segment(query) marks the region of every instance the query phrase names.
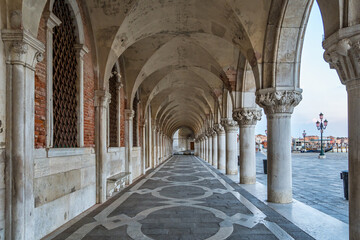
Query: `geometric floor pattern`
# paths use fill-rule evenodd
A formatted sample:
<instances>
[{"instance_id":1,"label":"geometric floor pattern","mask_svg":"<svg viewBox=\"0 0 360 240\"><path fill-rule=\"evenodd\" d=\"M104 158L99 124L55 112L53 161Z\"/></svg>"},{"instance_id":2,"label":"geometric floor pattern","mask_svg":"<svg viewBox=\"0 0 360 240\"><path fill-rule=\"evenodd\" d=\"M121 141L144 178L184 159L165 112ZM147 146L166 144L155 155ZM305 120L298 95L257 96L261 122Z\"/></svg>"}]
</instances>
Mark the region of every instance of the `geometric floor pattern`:
<instances>
[{"instance_id":1,"label":"geometric floor pattern","mask_svg":"<svg viewBox=\"0 0 360 240\"><path fill-rule=\"evenodd\" d=\"M197 157L177 155L166 162L90 213L58 235L54 239L78 240L83 239L110 239L139 239L143 240L158 239L170 240L175 239L192 239L196 240L205 239L211 240L230 239L314 239L303 231L260 201L205 162Z\"/></svg>"}]
</instances>

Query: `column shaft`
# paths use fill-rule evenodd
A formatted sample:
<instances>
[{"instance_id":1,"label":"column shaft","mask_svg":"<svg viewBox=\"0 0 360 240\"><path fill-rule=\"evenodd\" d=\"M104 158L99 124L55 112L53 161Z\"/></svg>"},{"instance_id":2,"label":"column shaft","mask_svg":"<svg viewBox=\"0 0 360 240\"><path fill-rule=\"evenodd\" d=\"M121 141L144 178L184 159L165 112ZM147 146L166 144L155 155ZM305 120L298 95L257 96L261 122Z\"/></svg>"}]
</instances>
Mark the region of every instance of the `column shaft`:
<instances>
[{"instance_id":1,"label":"column shaft","mask_svg":"<svg viewBox=\"0 0 360 240\"><path fill-rule=\"evenodd\" d=\"M211 134L208 138L208 157L207 162L210 164L212 164L212 137Z\"/></svg>"},{"instance_id":2,"label":"column shaft","mask_svg":"<svg viewBox=\"0 0 360 240\"><path fill-rule=\"evenodd\" d=\"M225 170L226 164L226 141L225 132L223 131L218 133L218 169L223 170Z\"/></svg>"},{"instance_id":3,"label":"column shaft","mask_svg":"<svg viewBox=\"0 0 360 240\"><path fill-rule=\"evenodd\" d=\"M237 154L237 140L238 126L236 122L230 119L222 119L222 123L225 129L226 135L226 174L231 175L237 174L238 173Z\"/></svg>"},{"instance_id":4,"label":"column shaft","mask_svg":"<svg viewBox=\"0 0 360 240\"><path fill-rule=\"evenodd\" d=\"M351 86L351 84L347 84L348 100L348 115L349 151L348 155L349 159L349 214L350 239L360 239L360 173L360 141L359 137L360 125L360 111L358 111L360 104L360 83L355 87Z\"/></svg>"},{"instance_id":5,"label":"column shaft","mask_svg":"<svg viewBox=\"0 0 360 240\"><path fill-rule=\"evenodd\" d=\"M212 165L217 168L218 166L218 146L217 135L218 134L214 133L212 139L213 143L212 141Z\"/></svg>"},{"instance_id":6,"label":"column shaft","mask_svg":"<svg viewBox=\"0 0 360 240\"><path fill-rule=\"evenodd\" d=\"M239 138L240 144L239 154L240 156L240 183L243 184L254 184L256 181L256 168L255 145L255 125L246 125L240 127L240 140Z\"/></svg>"},{"instance_id":7,"label":"column shaft","mask_svg":"<svg viewBox=\"0 0 360 240\"><path fill-rule=\"evenodd\" d=\"M133 129L132 125L133 121L134 111L129 109L126 109L125 112L125 147L126 157L125 166L126 172L129 172L130 174L129 180L128 184L131 184L133 179L132 176L132 156L133 138L132 129Z\"/></svg>"},{"instance_id":8,"label":"column shaft","mask_svg":"<svg viewBox=\"0 0 360 240\"><path fill-rule=\"evenodd\" d=\"M288 203L292 201L292 176L291 153L291 114L283 113L275 113L267 116L268 138L268 154L267 152L268 160L268 177L267 175L268 183L268 201L278 203Z\"/></svg>"}]
</instances>

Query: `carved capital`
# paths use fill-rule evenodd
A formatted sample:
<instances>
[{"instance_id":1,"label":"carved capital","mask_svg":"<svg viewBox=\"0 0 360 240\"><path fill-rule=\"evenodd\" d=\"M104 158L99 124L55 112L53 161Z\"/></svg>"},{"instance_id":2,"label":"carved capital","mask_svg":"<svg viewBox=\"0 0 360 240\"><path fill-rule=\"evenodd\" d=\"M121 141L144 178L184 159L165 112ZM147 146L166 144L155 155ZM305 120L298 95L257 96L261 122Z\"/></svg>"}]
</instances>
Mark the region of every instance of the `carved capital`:
<instances>
[{"instance_id":1,"label":"carved capital","mask_svg":"<svg viewBox=\"0 0 360 240\"><path fill-rule=\"evenodd\" d=\"M95 107L108 107L108 105L110 102L111 97L110 93L104 90L96 90L95 93L95 104L94 102Z\"/></svg>"},{"instance_id":2,"label":"carved capital","mask_svg":"<svg viewBox=\"0 0 360 240\"><path fill-rule=\"evenodd\" d=\"M282 90L268 91L265 89L257 92L256 101L257 104L263 108L266 114L281 113L287 113L292 114L294 107L298 105L302 99L302 96L300 91L288 90Z\"/></svg>"},{"instance_id":3,"label":"carved capital","mask_svg":"<svg viewBox=\"0 0 360 240\"><path fill-rule=\"evenodd\" d=\"M76 51L77 55L80 59L83 59L84 55L88 53L89 53L89 49L83 44L76 44L74 47Z\"/></svg>"},{"instance_id":4,"label":"carved capital","mask_svg":"<svg viewBox=\"0 0 360 240\"><path fill-rule=\"evenodd\" d=\"M214 129L218 135L220 134L224 134L225 132L224 127L220 124L215 124L214 127Z\"/></svg>"},{"instance_id":5,"label":"carved capital","mask_svg":"<svg viewBox=\"0 0 360 240\"><path fill-rule=\"evenodd\" d=\"M221 123L225 129L225 130L227 133L230 132L237 132L239 127L237 123L237 122L232 119L228 118L223 118L222 120L221 118Z\"/></svg>"},{"instance_id":6,"label":"carved capital","mask_svg":"<svg viewBox=\"0 0 360 240\"><path fill-rule=\"evenodd\" d=\"M213 128L209 128L207 132L208 137L213 137L216 133Z\"/></svg>"},{"instance_id":7,"label":"carved capital","mask_svg":"<svg viewBox=\"0 0 360 240\"><path fill-rule=\"evenodd\" d=\"M5 44L5 48L7 63L16 64L21 64L30 68L34 69L37 63L43 60L42 54L44 53L45 47L42 42L41 42L28 32L24 30L20 29L12 30L14 29L3 29L1 32L2 39Z\"/></svg>"},{"instance_id":8,"label":"carved capital","mask_svg":"<svg viewBox=\"0 0 360 240\"><path fill-rule=\"evenodd\" d=\"M261 110L262 109L254 108L238 108L240 109L235 109L233 112L233 119L238 122L239 126L246 125L256 125L256 122L261 120L261 115L262 117Z\"/></svg>"},{"instance_id":9,"label":"carved capital","mask_svg":"<svg viewBox=\"0 0 360 240\"><path fill-rule=\"evenodd\" d=\"M133 119L134 115L134 111L129 109L125 109L125 120L127 121L131 121Z\"/></svg>"},{"instance_id":10,"label":"carved capital","mask_svg":"<svg viewBox=\"0 0 360 240\"><path fill-rule=\"evenodd\" d=\"M325 49L324 56L325 61L329 63L330 67L331 68L336 70L343 85L347 85L351 82L360 80L360 25L350 27L341 29L326 39L323 43L323 48ZM354 86L354 83L350 84Z\"/></svg>"}]
</instances>

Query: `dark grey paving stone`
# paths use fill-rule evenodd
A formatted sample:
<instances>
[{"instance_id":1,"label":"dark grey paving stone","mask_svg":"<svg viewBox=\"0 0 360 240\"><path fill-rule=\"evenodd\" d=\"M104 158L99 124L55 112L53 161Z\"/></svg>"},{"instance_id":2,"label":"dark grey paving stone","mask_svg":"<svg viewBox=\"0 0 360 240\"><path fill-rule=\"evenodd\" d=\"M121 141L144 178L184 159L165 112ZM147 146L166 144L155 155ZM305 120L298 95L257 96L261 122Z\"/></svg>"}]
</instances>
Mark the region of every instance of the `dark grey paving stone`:
<instances>
[{"instance_id":1,"label":"dark grey paving stone","mask_svg":"<svg viewBox=\"0 0 360 240\"><path fill-rule=\"evenodd\" d=\"M141 232L152 239L194 239L198 240L208 238L216 234L224 223L223 219L215 215L212 211L220 211L226 216L231 217L240 213L252 216L251 212L230 193L211 192L216 189L227 189L199 160L192 156L180 156L171 159L140 187L139 190L148 190L157 191L162 197L158 198L149 193L142 194L134 193L109 213L108 218L122 216L132 218L140 214L142 217L136 222L141 225ZM276 223L287 232L296 239L312 239L307 234L240 187L217 170L209 166L215 173L267 215L266 220ZM260 223L251 228L235 224L227 223L233 226L233 231L228 239L276 239L272 232ZM139 180L93 211L59 235L56 239L65 239L78 229L82 229L84 225L95 221L94 217L100 213L122 196L141 180ZM84 239L131 239L127 234L127 226L115 227L109 230L100 224L91 230ZM122 221L117 220L111 222L115 226ZM211 194L207 197L202 197L208 190ZM197 181L199 177L204 177L208 179ZM195 203L190 200L194 198L198 198ZM163 181L164 176L170 181Z\"/></svg>"}]
</instances>

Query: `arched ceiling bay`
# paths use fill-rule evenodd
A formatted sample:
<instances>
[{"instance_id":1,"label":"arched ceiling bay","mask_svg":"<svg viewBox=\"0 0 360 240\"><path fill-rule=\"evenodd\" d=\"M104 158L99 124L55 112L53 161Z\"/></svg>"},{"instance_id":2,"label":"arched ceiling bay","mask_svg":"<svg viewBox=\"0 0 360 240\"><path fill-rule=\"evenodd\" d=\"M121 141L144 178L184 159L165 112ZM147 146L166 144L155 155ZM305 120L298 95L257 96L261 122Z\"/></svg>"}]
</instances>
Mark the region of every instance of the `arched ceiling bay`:
<instances>
[{"instance_id":1,"label":"arched ceiling bay","mask_svg":"<svg viewBox=\"0 0 360 240\"><path fill-rule=\"evenodd\" d=\"M228 45L239 50L247 57L254 68L261 62L261 54L263 47L264 30L267 25L267 13L271 2L267 0L252 0L250 5L248 0L226 0L222 1L214 0L138 0L134 1L124 0L117 1L86 1L95 38L99 62L100 79L105 86L112 67L117 58L129 48L146 39L152 39L155 50L170 38L178 36L184 36L196 39L210 52L214 49ZM225 50L222 55L213 56L220 62L232 55ZM151 54L151 48L146 54Z\"/></svg>"}]
</instances>

